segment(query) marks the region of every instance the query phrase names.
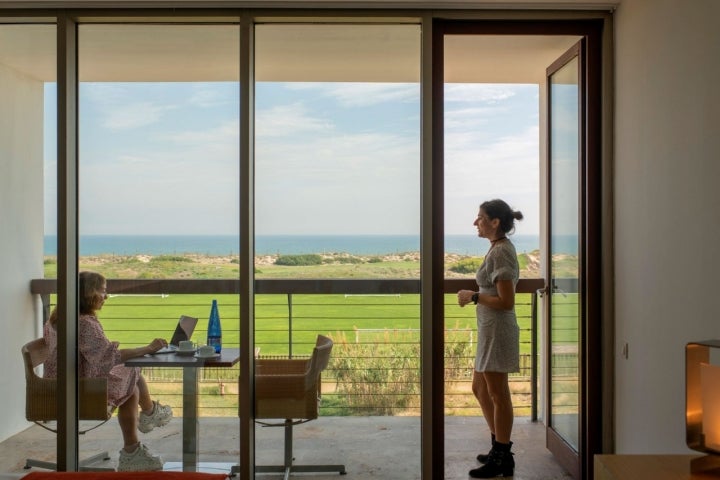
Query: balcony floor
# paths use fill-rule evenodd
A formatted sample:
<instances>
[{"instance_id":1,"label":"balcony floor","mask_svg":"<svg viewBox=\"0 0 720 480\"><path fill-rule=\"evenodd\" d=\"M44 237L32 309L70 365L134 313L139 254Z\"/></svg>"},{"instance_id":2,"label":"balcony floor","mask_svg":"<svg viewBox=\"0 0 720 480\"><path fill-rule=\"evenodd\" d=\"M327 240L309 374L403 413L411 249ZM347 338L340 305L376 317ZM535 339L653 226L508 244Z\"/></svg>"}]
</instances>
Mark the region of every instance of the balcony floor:
<instances>
[{"instance_id":1,"label":"balcony floor","mask_svg":"<svg viewBox=\"0 0 720 480\"><path fill-rule=\"evenodd\" d=\"M344 463L348 472L343 480L366 479L408 480L420 478L420 434L419 417L322 417L317 420L295 427L294 444L295 463ZM545 426L541 423L531 423L528 418L516 418L513 437L516 465L515 480L550 480L571 478L555 461L545 447ZM468 417L446 417L446 448L445 479L466 479L468 470L477 466L475 454L487 451L489 434L482 418ZM26 457L52 461L55 457L55 435L34 425L29 428L0 443L0 472L28 472L23 469ZM231 418L202 418L200 425L200 461L205 462L217 462L231 464L237 461L239 444L239 420ZM140 437L153 452L160 454L166 462L179 462L181 458L181 419L175 419L168 425ZM115 466L121 442L120 432L116 420L112 420L105 425L81 437L81 451L87 455L107 449L112 457L105 465ZM282 464L283 428L258 428L256 430L256 452L258 464ZM314 479L331 479L335 474L301 474L297 478ZM282 478L281 475L264 474L258 478Z\"/></svg>"}]
</instances>

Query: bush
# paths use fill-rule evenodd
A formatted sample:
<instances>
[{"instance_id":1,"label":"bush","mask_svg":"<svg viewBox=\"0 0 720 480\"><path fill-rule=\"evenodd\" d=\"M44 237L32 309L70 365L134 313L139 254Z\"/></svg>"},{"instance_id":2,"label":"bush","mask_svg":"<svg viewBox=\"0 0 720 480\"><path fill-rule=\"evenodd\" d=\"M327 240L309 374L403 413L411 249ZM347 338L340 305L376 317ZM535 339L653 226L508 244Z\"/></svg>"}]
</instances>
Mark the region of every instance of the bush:
<instances>
[{"instance_id":1,"label":"bush","mask_svg":"<svg viewBox=\"0 0 720 480\"><path fill-rule=\"evenodd\" d=\"M191 262L189 263L195 262L190 258L179 255L161 255L153 257L149 261L153 263L160 262Z\"/></svg>"},{"instance_id":2,"label":"bush","mask_svg":"<svg viewBox=\"0 0 720 480\"><path fill-rule=\"evenodd\" d=\"M419 343L404 343L396 338L397 334L392 335L386 331L384 340L375 344L349 343L343 332L333 336L335 343L330 366L337 382L337 400L333 406L342 412L334 414L345 415L396 415L408 410L418 410L420 402L420 390Z\"/></svg>"},{"instance_id":3,"label":"bush","mask_svg":"<svg viewBox=\"0 0 720 480\"><path fill-rule=\"evenodd\" d=\"M281 255L275 260L274 264L278 265L289 266L303 266L322 265L322 257L317 254L301 254L299 255Z\"/></svg>"},{"instance_id":4,"label":"bush","mask_svg":"<svg viewBox=\"0 0 720 480\"><path fill-rule=\"evenodd\" d=\"M483 260L482 258L468 258L459 261L449 267L448 270L457 273L464 274L475 273L480 266Z\"/></svg>"},{"instance_id":5,"label":"bush","mask_svg":"<svg viewBox=\"0 0 720 480\"><path fill-rule=\"evenodd\" d=\"M345 264L360 264L365 262L360 258L355 256L349 255L341 255L333 257L332 259L326 261L326 263Z\"/></svg>"}]
</instances>

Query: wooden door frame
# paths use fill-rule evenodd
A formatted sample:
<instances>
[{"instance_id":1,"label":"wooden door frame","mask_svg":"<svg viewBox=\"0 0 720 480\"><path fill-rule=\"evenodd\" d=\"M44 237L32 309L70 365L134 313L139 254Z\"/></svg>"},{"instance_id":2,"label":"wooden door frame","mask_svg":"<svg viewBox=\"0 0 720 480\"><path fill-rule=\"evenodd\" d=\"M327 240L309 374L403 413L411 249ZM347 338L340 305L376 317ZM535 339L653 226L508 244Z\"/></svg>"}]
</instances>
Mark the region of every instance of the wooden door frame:
<instances>
[{"instance_id":1,"label":"wooden door frame","mask_svg":"<svg viewBox=\"0 0 720 480\"><path fill-rule=\"evenodd\" d=\"M607 342L602 335L604 294L602 288L603 273L603 199L606 187L603 182L603 102L603 28L606 22L601 18L593 19L550 20L472 20L434 19L432 31L433 85L432 89L433 153L432 181L435 200L433 210L441 219L444 206L444 100L443 96L444 68L444 35L575 35L583 38L586 43L587 68L584 73L587 82L584 94L584 132L586 136L584 161L580 168L584 180L581 184L581 227L580 256L582 263L583 280L581 284L581 382L581 434L577 468L568 468L578 478L592 479L592 459L594 454L603 452L603 415L612 409L606 405L608 396L603 394L603 350ZM433 398L433 416L442 417L444 397L438 395ZM432 340L432 350L442 352L444 339L439 335ZM442 248L433 248L433 265L441 265ZM441 246L443 232L441 228L434 230L434 240ZM434 312L433 323L443 325L442 312ZM441 278L433 278L433 285L442 285ZM443 292L433 287L433 296L440 296ZM434 276L442 276L442 268L436 268ZM444 449L437 449L432 453L444 455ZM444 458L433 458L434 462L444 463ZM433 221L438 226L442 226L442 221ZM433 424L442 420L433 418ZM565 467L572 467L572 462Z\"/></svg>"}]
</instances>

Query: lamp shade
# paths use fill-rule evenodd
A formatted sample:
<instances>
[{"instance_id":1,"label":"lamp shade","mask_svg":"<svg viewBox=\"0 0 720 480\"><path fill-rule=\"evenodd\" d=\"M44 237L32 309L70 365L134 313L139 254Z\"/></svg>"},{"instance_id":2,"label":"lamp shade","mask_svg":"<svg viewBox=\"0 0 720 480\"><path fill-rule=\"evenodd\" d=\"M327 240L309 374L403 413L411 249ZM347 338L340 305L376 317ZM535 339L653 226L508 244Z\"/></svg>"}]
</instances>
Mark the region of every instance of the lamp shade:
<instances>
[{"instance_id":1,"label":"lamp shade","mask_svg":"<svg viewBox=\"0 0 720 480\"><path fill-rule=\"evenodd\" d=\"M712 349L717 349L720 356L720 340L705 340L687 343L685 351L686 367L686 442L688 447L699 452L706 453L710 455L691 463L691 471L707 471L716 470L720 462L720 365L712 364L711 353Z\"/></svg>"}]
</instances>

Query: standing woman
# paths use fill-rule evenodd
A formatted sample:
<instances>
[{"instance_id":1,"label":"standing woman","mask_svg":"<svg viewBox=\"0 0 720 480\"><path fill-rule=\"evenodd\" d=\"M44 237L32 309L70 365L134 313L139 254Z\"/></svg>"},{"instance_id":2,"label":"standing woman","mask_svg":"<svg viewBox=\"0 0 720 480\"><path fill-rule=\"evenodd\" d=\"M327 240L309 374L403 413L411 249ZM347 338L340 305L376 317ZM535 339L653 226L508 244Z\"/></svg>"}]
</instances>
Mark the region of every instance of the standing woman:
<instances>
[{"instance_id":1,"label":"standing woman","mask_svg":"<svg viewBox=\"0 0 720 480\"><path fill-rule=\"evenodd\" d=\"M510 440L513 422L513 409L507 374L519 371L519 330L514 309L515 301L515 288L519 278L519 269L515 247L506 236L514 232L514 221L523 219L522 213L511 209L503 200L495 199L481 203L478 215L474 222L479 237L487 238L491 245L476 275L479 291L463 290L458 291L458 303L462 307L472 302L477 305L476 309L478 332L478 341L473 376L472 390L479 403L491 433L492 447L488 454L479 454L476 459L483 465L470 471L469 476L473 478L490 478L513 475L515 465L511 450L512 444Z\"/></svg>"}]
</instances>

